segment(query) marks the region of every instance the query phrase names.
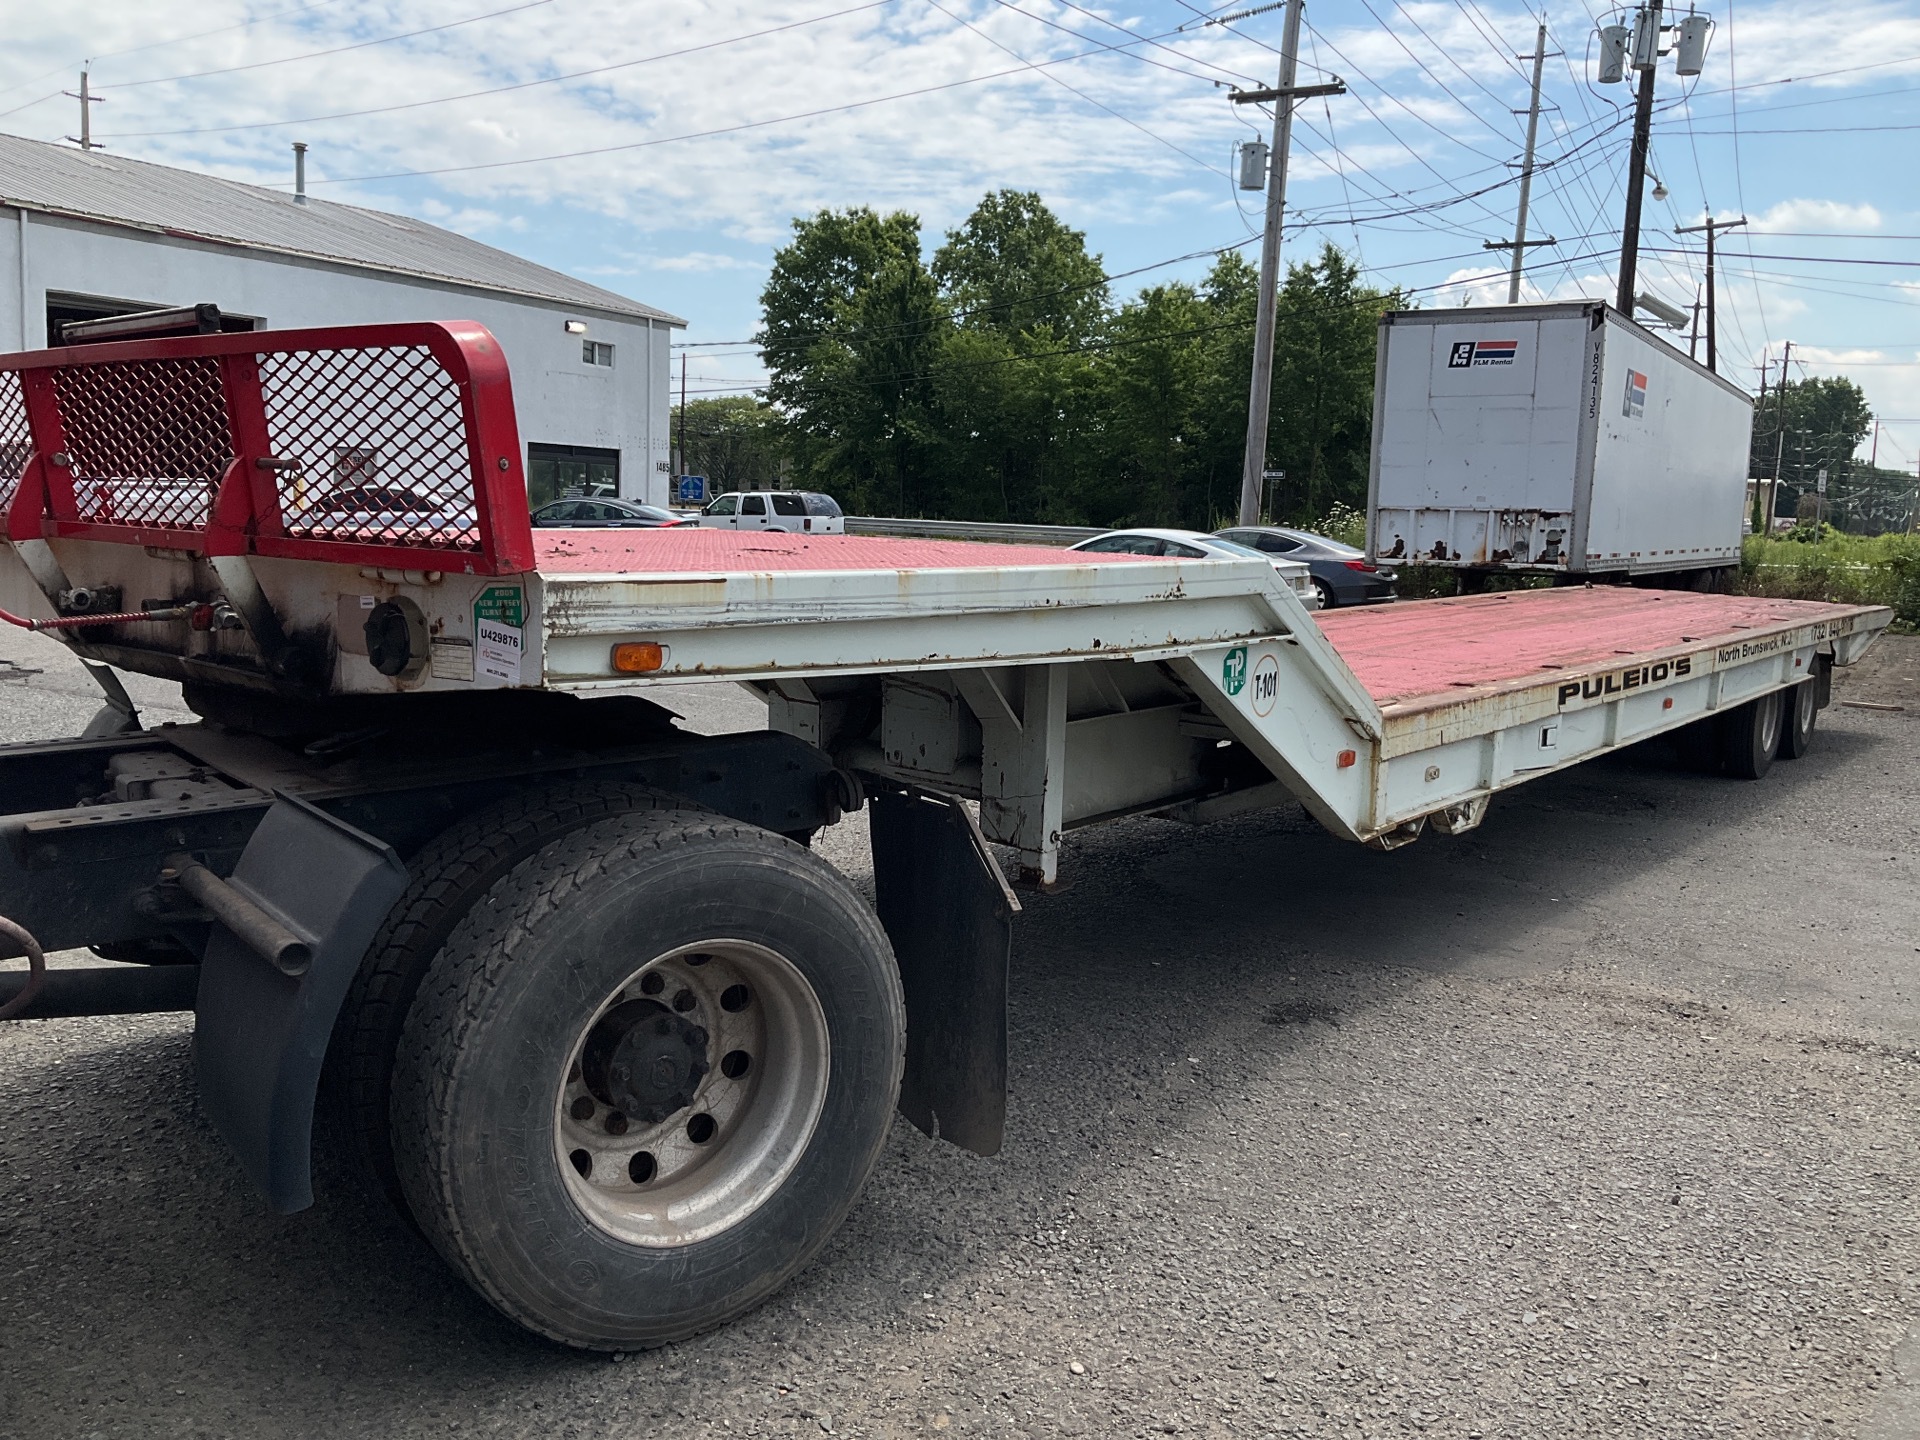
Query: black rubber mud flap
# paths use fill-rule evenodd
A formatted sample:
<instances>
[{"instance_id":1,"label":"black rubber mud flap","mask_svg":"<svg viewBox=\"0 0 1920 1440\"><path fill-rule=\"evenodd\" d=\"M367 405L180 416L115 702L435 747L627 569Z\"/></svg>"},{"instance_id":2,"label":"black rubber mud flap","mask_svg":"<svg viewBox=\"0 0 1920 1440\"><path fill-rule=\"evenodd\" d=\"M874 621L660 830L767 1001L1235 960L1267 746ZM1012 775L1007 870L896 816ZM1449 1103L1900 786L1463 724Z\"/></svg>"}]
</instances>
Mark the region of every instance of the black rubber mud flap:
<instances>
[{"instance_id":1,"label":"black rubber mud flap","mask_svg":"<svg viewBox=\"0 0 1920 1440\"><path fill-rule=\"evenodd\" d=\"M920 1130L983 1156L997 1154L1003 1142L1006 1110L1007 1038L1006 1011L1012 916L1019 908L973 818L961 802L940 796L882 790L873 796L870 822L879 914L899 963L907 1013L906 1056L899 1111Z\"/></svg>"},{"instance_id":2,"label":"black rubber mud flap","mask_svg":"<svg viewBox=\"0 0 1920 1440\"><path fill-rule=\"evenodd\" d=\"M231 886L309 943L311 963L299 976L284 973L222 925L216 924L200 969L194 1049L201 1105L274 1209L284 1215L311 1205L310 1141L317 1085L336 1015L368 944L406 884L406 870L389 846L302 801L282 795L260 821L229 880Z\"/></svg>"}]
</instances>

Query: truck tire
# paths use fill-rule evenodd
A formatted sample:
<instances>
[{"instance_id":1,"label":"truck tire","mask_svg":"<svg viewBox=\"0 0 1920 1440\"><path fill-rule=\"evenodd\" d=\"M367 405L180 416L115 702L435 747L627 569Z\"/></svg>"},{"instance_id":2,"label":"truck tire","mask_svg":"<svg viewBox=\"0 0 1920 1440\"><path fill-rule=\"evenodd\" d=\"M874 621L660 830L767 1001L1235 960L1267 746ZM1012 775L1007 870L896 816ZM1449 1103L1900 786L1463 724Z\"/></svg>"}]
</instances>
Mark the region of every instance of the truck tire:
<instances>
[{"instance_id":1,"label":"truck tire","mask_svg":"<svg viewBox=\"0 0 1920 1440\"><path fill-rule=\"evenodd\" d=\"M509 871L558 836L609 817L635 811L686 808L683 801L627 782L588 781L551 784L517 792L465 818L408 858L409 884L372 941L336 1020L323 1079L323 1102L343 1132L352 1168L403 1214L407 1212L392 1158L389 1115L395 1061L406 1016L427 968L463 916Z\"/></svg>"},{"instance_id":2,"label":"truck tire","mask_svg":"<svg viewBox=\"0 0 1920 1440\"><path fill-rule=\"evenodd\" d=\"M1673 732L1673 739L1678 759L1683 768L1700 774L1717 775L1723 767L1726 748L1724 734L1726 715L1710 715L1686 725Z\"/></svg>"},{"instance_id":3,"label":"truck tire","mask_svg":"<svg viewBox=\"0 0 1920 1440\"><path fill-rule=\"evenodd\" d=\"M1730 712L1724 719L1724 771L1737 778L1757 781L1767 774L1780 747L1784 708L1782 691L1775 690Z\"/></svg>"},{"instance_id":4,"label":"truck tire","mask_svg":"<svg viewBox=\"0 0 1920 1440\"><path fill-rule=\"evenodd\" d=\"M896 964L879 921L835 869L782 837L701 812L662 812L609 819L559 837L492 887L435 957L406 1022L393 1093L394 1157L415 1221L447 1261L505 1316L571 1347L621 1351L667 1343L723 1323L758 1304L806 1264L840 1224L877 1160L896 1104L904 1057L904 1005Z\"/></svg>"},{"instance_id":5,"label":"truck tire","mask_svg":"<svg viewBox=\"0 0 1920 1440\"><path fill-rule=\"evenodd\" d=\"M1779 749L1780 758L1791 760L1804 756L1812 746L1819 708L1817 683L1810 678L1784 692L1784 710Z\"/></svg>"}]
</instances>

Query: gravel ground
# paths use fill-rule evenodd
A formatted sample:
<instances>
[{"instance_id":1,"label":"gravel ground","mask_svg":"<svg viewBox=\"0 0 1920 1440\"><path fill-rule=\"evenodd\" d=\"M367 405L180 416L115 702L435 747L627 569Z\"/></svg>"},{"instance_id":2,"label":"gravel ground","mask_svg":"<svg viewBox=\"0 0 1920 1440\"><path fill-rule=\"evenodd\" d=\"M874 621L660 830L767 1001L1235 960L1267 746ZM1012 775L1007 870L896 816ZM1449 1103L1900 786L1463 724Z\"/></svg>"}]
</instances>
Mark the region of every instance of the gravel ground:
<instances>
[{"instance_id":1,"label":"gravel ground","mask_svg":"<svg viewBox=\"0 0 1920 1440\"><path fill-rule=\"evenodd\" d=\"M1542 780L1498 801L1480 831L1382 856L1340 844L1291 811L1195 831L1152 820L1109 827L1070 842L1062 894L1030 897L1016 932L1008 1149L983 1161L897 1126L875 1180L821 1260L761 1310L719 1333L622 1361L568 1354L515 1332L449 1275L409 1230L323 1165L318 1206L289 1220L268 1216L195 1108L184 1018L35 1022L0 1028L0 1432L10 1436L1299 1435L1353 1437L1802 1436L1905 1440L1920 1434L1920 1214L1919 1076L1920 640L1889 639L1838 694L1907 710L1829 709L1815 753L1752 786L1683 774L1655 747ZM44 640L0 639L0 725L10 737L71 733L97 707L85 680ZM688 700L695 724L753 723L753 703L710 690ZM870 885L863 833L851 823L822 838L823 852Z\"/></svg>"}]
</instances>

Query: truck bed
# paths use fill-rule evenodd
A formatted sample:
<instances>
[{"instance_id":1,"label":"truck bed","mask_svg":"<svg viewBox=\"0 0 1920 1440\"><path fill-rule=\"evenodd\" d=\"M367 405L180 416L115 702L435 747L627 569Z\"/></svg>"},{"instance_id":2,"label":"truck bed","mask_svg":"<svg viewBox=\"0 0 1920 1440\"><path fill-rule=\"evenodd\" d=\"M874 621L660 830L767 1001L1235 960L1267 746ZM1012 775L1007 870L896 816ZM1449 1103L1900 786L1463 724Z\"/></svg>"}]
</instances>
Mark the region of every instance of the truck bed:
<instances>
[{"instance_id":1,"label":"truck bed","mask_svg":"<svg viewBox=\"0 0 1920 1440\"><path fill-rule=\"evenodd\" d=\"M1516 592L1315 616L1266 560L1097 556L1040 546L702 529L560 531L531 528L510 385L497 342L477 325L401 325L84 346L0 360L0 436L31 441L0 549L0 605L57 622L86 659L206 685L337 697L435 693L454 702L512 688L612 694L643 685L732 679L766 697L771 724L849 770L983 802L984 829L1050 880L1061 831L1123 814L1191 808L1196 817L1296 796L1336 833L1366 841L1476 822L1488 796L1532 776L1759 700L1855 658L1892 617L1887 610L1612 587ZM77 596L108 608L171 600L208 622L82 624ZM369 472L404 500L352 499ZM174 398L164 407L127 402L143 386Z\"/></svg>"},{"instance_id":2,"label":"truck bed","mask_svg":"<svg viewBox=\"0 0 1920 1440\"><path fill-rule=\"evenodd\" d=\"M1814 622L1835 622L1860 612L1860 607L1814 602L1604 586L1491 593L1334 612L1317 617L1321 630L1389 718L1621 667L1628 656L1643 663L1706 646L1734 646Z\"/></svg>"},{"instance_id":3,"label":"truck bed","mask_svg":"<svg viewBox=\"0 0 1920 1440\"><path fill-rule=\"evenodd\" d=\"M600 530L535 530L533 537L536 567L542 574L569 575L597 574L623 578L800 571L906 571L936 569L1026 569L1144 559L1131 556L1091 556L1046 546L839 535L811 535L777 531L757 532L677 526L652 529Z\"/></svg>"}]
</instances>

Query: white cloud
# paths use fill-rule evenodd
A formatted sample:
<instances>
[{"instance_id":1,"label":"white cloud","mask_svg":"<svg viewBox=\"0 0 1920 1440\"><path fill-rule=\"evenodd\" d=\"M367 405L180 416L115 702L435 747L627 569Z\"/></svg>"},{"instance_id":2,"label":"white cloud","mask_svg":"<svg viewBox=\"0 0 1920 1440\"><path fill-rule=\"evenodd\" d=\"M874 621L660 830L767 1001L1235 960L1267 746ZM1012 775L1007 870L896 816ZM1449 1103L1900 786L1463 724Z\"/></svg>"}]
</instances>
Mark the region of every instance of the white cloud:
<instances>
[{"instance_id":1,"label":"white cloud","mask_svg":"<svg viewBox=\"0 0 1920 1440\"><path fill-rule=\"evenodd\" d=\"M707 251L692 251L680 255L646 258L638 261L638 269L691 272L702 272L724 270L742 270L759 271L767 268L767 262Z\"/></svg>"},{"instance_id":2,"label":"white cloud","mask_svg":"<svg viewBox=\"0 0 1920 1440\"><path fill-rule=\"evenodd\" d=\"M1884 223L1882 213L1871 203L1852 204L1833 200L1807 199L1787 199L1774 204L1762 214L1749 220L1748 228L1757 233L1826 231L1851 232L1876 230Z\"/></svg>"}]
</instances>

